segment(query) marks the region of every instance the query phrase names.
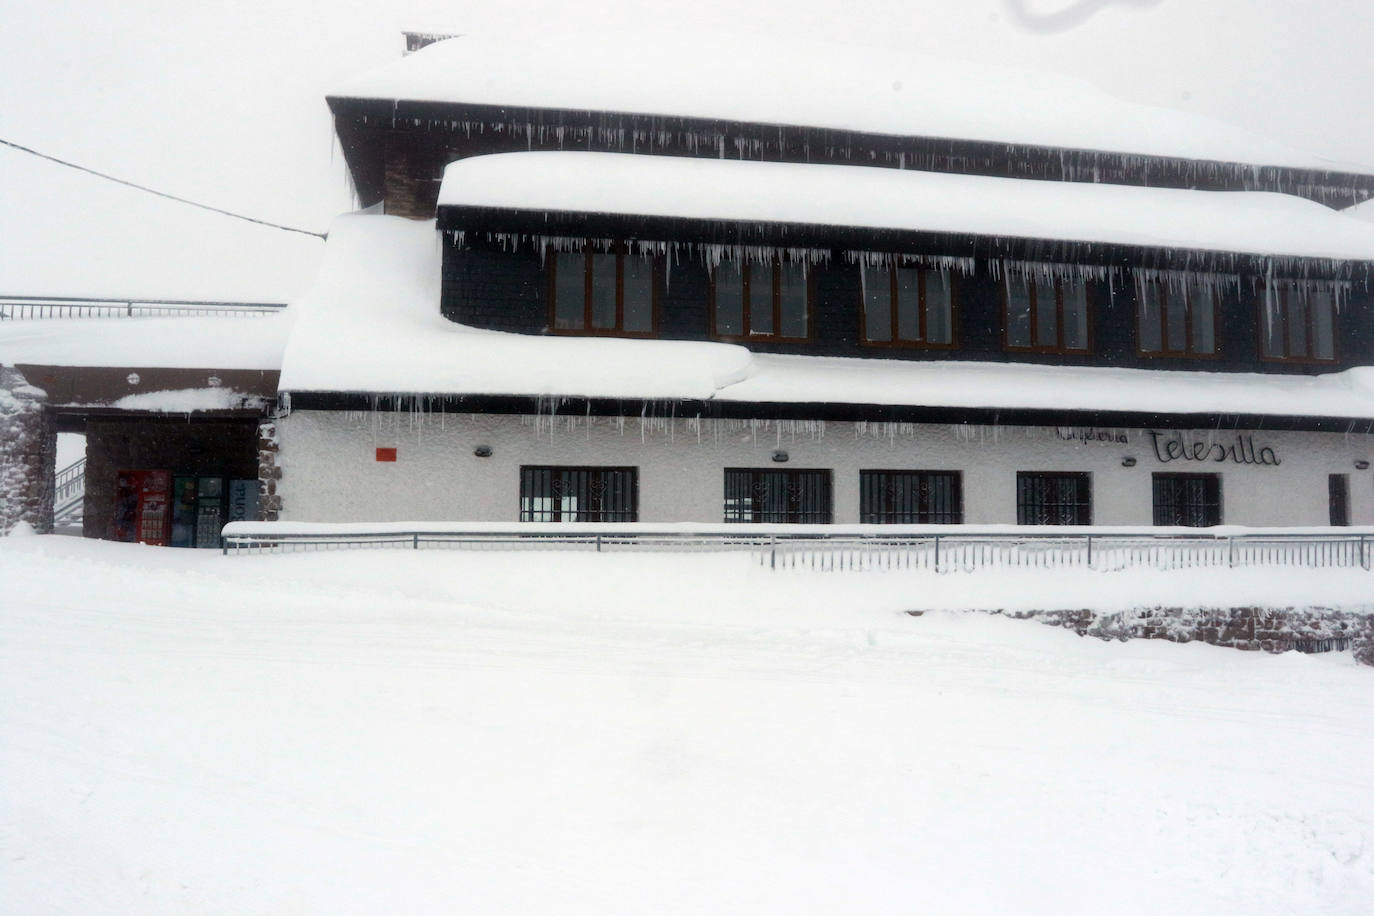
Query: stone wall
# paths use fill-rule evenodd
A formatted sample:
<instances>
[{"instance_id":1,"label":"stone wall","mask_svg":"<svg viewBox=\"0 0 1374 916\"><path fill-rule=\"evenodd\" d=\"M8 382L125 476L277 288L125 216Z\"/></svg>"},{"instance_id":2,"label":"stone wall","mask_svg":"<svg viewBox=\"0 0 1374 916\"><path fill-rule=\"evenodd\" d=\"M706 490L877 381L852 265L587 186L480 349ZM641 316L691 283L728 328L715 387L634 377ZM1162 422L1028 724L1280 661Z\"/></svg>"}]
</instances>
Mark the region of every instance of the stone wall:
<instances>
[{"instance_id":1,"label":"stone wall","mask_svg":"<svg viewBox=\"0 0 1374 916\"><path fill-rule=\"evenodd\" d=\"M1088 609L1041 611L1007 614L1014 617L1034 619L1046 624L1066 627L1082 635L1108 639L1165 639L1177 642L1200 641L1219 646L1279 653L1287 651L1314 652L1353 650L1356 660L1374 666L1374 608L1359 612L1314 607L1277 609L1252 607L1210 608L1148 608L1105 614Z\"/></svg>"},{"instance_id":2,"label":"stone wall","mask_svg":"<svg viewBox=\"0 0 1374 916\"><path fill-rule=\"evenodd\" d=\"M282 504L282 496L278 488L278 484L282 477L282 470L277 461L279 446L275 420L265 419L259 422L257 430L258 480L259 487L258 500L258 521L279 521Z\"/></svg>"},{"instance_id":3,"label":"stone wall","mask_svg":"<svg viewBox=\"0 0 1374 916\"><path fill-rule=\"evenodd\" d=\"M56 431L53 417L44 405L46 396L43 391L28 384L23 375L14 369L0 366L0 535L6 534L21 522L29 524L39 533L50 533L53 528L54 493L53 488L56 452Z\"/></svg>"}]
</instances>

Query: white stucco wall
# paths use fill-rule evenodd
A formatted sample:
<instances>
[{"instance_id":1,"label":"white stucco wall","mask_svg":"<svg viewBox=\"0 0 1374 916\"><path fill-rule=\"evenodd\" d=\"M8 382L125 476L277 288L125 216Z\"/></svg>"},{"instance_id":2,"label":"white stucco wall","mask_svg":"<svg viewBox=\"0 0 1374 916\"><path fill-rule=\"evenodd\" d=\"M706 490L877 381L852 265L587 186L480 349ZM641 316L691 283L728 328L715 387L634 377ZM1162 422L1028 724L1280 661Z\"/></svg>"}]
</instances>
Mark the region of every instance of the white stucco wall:
<instances>
[{"instance_id":1,"label":"white stucco wall","mask_svg":"<svg viewBox=\"0 0 1374 916\"><path fill-rule=\"evenodd\" d=\"M362 412L297 411L279 421L282 519L302 521L517 521L520 465L630 465L639 468L640 521L721 522L724 467L829 468L833 473L834 521L858 522L860 468L962 470L966 523L1014 523L1016 471L1078 471L1092 474L1093 522L1100 525L1141 525L1152 521L1152 474L1157 471L1222 474L1223 523L1254 526L1328 524L1328 474L1349 474L1352 523L1374 525L1374 470L1356 470L1356 460L1374 461L1374 436L1327 433L1243 431L1183 433L1185 442L1200 444L1208 459L1161 461L1147 430L1101 430L1109 442L1064 438L1084 431L1041 427L1005 427L781 421L702 421ZM1271 448L1277 467L1213 460L1220 450L1235 443L1238 435L1248 437L1255 455ZM377 462L377 447L396 448L396 462ZM789 453L785 466L770 461L775 448ZM491 458L476 458L472 452L480 444L492 448ZM1136 458L1135 467L1122 467L1125 457Z\"/></svg>"}]
</instances>

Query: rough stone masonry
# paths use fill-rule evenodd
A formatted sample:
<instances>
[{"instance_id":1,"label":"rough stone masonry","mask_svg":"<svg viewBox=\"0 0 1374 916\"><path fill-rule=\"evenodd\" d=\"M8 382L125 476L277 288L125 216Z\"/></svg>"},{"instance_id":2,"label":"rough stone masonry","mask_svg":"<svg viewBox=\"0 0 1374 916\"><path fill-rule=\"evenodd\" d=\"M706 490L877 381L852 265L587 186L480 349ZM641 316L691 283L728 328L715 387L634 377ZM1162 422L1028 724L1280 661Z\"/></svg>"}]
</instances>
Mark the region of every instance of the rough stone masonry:
<instances>
[{"instance_id":1,"label":"rough stone masonry","mask_svg":"<svg viewBox=\"0 0 1374 916\"><path fill-rule=\"evenodd\" d=\"M53 528L53 483L56 455L56 433L53 417L44 407L46 392L31 385L17 369L0 365L0 535L6 534L21 522L29 524L39 533L50 533Z\"/></svg>"}]
</instances>

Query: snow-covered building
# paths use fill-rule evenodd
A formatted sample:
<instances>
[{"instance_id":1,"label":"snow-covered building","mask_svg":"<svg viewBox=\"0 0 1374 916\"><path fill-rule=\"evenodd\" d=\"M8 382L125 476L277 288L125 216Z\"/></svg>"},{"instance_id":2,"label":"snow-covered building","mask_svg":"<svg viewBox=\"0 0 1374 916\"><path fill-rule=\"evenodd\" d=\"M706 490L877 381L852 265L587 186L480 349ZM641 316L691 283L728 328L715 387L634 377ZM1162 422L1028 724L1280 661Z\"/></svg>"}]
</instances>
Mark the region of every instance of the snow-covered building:
<instances>
[{"instance_id":1,"label":"snow-covered building","mask_svg":"<svg viewBox=\"0 0 1374 916\"><path fill-rule=\"evenodd\" d=\"M263 517L309 521L621 521L1180 525L1374 525L1374 226L1338 211L1374 197L1374 170L1310 157L1204 118L1124 103L1058 78L984 71L865 49L608 34L544 37L411 35L409 55L329 96L337 131L363 211L335 221L317 286L293 307L274 398L255 433Z\"/></svg>"}]
</instances>

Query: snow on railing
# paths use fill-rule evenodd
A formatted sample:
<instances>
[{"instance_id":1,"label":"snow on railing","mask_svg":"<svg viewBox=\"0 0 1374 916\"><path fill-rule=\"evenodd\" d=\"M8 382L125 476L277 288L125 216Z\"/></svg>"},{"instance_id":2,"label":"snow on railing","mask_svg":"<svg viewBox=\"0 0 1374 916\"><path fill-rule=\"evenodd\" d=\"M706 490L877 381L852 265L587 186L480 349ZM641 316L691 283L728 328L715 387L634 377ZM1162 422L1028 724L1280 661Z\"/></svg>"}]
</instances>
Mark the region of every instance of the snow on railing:
<instances>
[{"instance_id":1,"label":"snow on railing","mask_svg":"<svg viewBox=\"0 0 1374 916\"><path fill-rule=\"evenodd\" d=\"M26 320L92 318L205 316L222 317L256 316L275 313L285 308L286 303L123 298L25 296L0 295L0 320Z\"/></svg>"},{"instance_id":2,"label":"snow on railing","mask_svg":"<svg viewBox=\"0 0 1374 916\"><path fill-rule=\"evenodd\" d=\"M280 553L322 550L382 548L421 549L750 552L758 563L772 569L806 569L823 571L916 569L944 573L989 568L1083 568L1106 572L1131 568L1286 567L1370 569L1374 556L1374 528L1249 529L1232 527L1206 529L973 526L670 525L593 523L465 524L403 523L345 524L233 522L223 530L223 553Z\"/></svg>"}]
</instances>

